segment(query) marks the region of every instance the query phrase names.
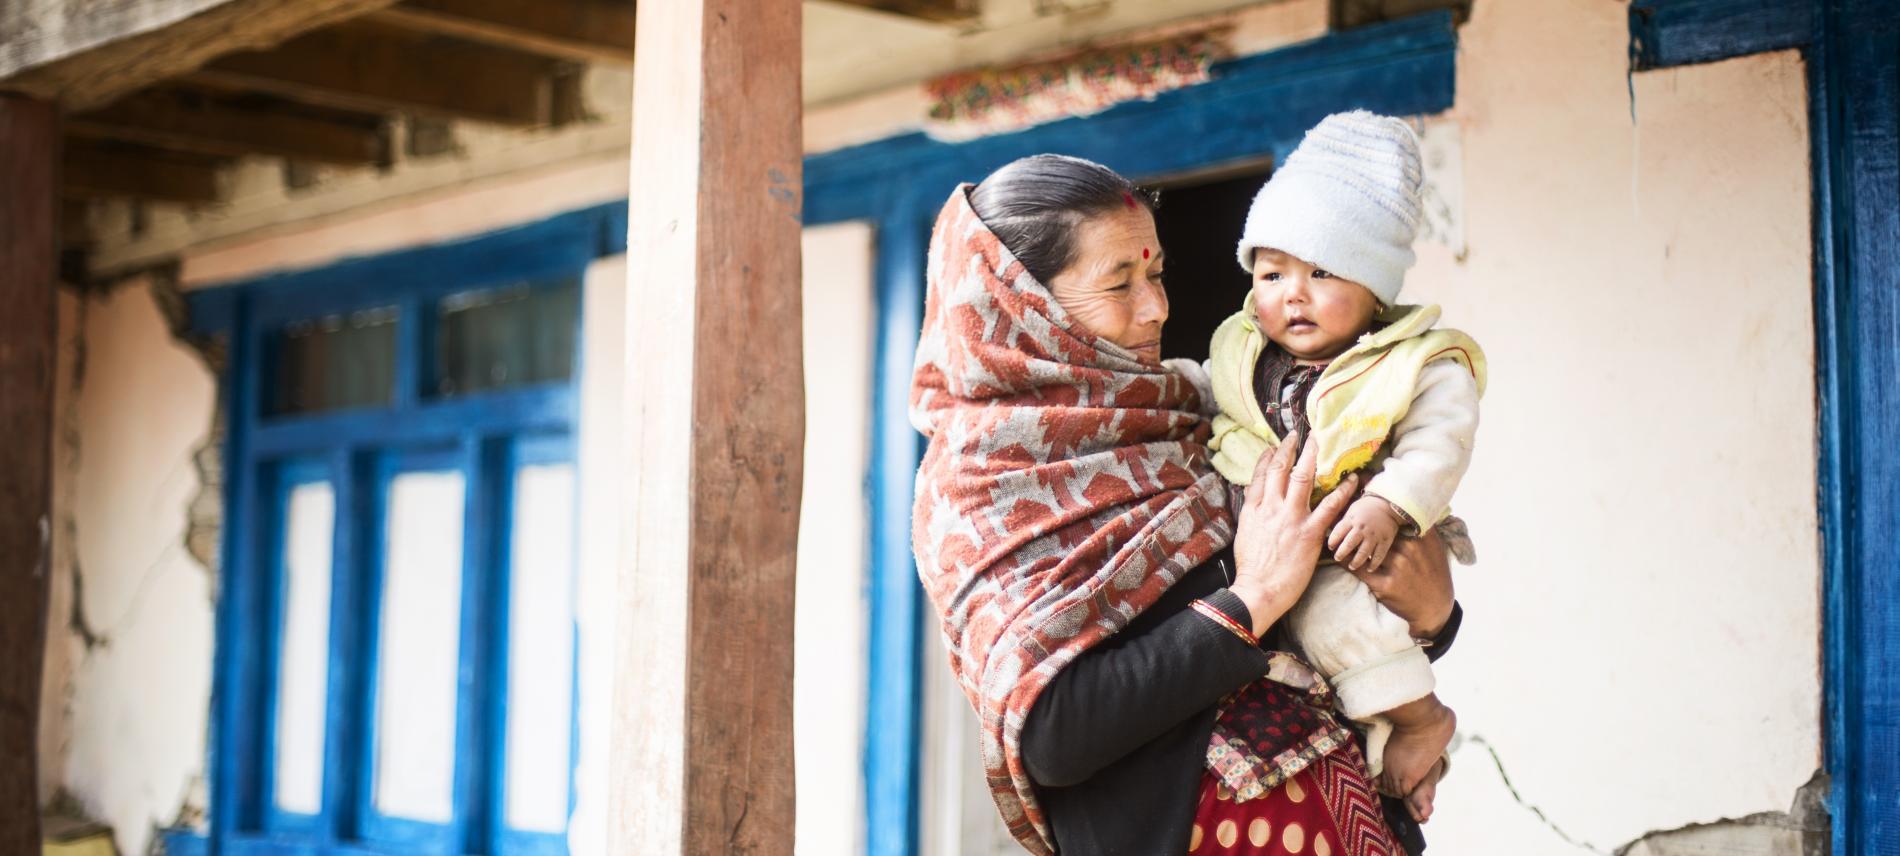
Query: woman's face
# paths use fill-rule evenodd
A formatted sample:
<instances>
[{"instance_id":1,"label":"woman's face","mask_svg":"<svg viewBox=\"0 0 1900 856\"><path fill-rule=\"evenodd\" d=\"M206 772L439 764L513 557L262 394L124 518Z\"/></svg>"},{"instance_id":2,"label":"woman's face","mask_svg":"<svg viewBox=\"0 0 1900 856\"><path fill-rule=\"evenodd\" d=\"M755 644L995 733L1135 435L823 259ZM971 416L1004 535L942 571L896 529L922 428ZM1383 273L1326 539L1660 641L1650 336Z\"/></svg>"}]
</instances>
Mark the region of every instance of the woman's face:
<instances>
[{"instance_id":1,"label":"woman's face","mask_svg":"<svg viewBox=\"0 0 1900 856\"><path fill-rule=\"evenodd\" d=\"M1062 308L1089 332L1126 348L1148 363L1159 363L1162 329L1170 311L1162 280L1164 260L1151 211L1144 206L1131 204L1128 208L1091 217L1077 226L1075 260L1048 283L1051 293Z\"/></svg>"}]
</instances>

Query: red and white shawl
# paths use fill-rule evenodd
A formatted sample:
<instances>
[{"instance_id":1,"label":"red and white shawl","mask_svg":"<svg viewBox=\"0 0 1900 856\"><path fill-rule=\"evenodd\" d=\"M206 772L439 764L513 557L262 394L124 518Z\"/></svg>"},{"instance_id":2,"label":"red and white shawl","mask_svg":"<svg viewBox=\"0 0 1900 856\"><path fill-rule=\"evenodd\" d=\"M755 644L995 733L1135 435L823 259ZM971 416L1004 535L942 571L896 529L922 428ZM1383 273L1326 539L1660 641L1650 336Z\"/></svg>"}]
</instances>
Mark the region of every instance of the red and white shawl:
<instances>
[{"instance_id":1,"label":"red and white shawl","mask_svg":"<svg viewBox=\"0 0 1900 856\"><path fill-rule=\"evenodd\" d=\"M1148 362L1078 326L973 211L965 184L954 192L937 219L929 251L927 300L911 393L911 422L930 439L917 479L912 542L923 584L938 611L953 670L980 719L982 755L994 801L1012 834L1033 854L1052 853L1051 839L1020 755L1020 731L1039 692L1076 656L1122 628L1186 573L1231 542L1233 527L1224 484L1209 464L1197 391L1187 377Z\"/></svg>"}]
</instances>

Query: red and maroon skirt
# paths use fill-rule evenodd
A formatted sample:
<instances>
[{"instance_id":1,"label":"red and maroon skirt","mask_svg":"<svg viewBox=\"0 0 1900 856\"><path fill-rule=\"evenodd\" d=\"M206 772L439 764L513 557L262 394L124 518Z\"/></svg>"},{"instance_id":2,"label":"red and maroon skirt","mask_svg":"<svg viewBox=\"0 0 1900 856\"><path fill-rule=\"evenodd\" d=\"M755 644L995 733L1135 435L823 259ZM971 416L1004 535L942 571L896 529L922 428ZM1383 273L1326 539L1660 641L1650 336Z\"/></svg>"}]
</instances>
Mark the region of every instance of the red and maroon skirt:
<instances>
[{"instance_id":1,"label":"red and maroon skirt","mask_svg":"<svg viewBox=\"0 0 1900 856\"><path fill-rule=\"evenodd\" d=\"M1263 796L1237 803L1234 792L1212 772L1203 775L1200 799L1187 851L1192 856L1282 856L1402 856L1404 851L1385 822L1379 797L1366 778L1364 761L1355 745L1348 743L1315 760Z\"/></svg>"}]
</instances>

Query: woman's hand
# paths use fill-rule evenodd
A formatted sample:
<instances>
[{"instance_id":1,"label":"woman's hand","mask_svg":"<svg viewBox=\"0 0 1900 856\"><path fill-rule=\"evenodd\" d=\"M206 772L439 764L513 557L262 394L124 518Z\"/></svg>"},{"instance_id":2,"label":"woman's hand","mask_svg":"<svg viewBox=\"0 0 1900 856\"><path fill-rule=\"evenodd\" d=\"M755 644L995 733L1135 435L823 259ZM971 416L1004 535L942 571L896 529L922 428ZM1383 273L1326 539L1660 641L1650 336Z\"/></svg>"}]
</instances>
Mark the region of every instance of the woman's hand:
<instances>
[{"instance_id":1,"label":"woman's hand","mask_svg":"<svg viewBox=\"0 0 1900 856\"><path fill-rule=\"evenodd\" d=\"M1352 476L1315 507L1310 506L1317 455L1316 444L1292 435L1270 455L1263 455L1255 470L1238 517L1234 549L1237 571L1231 590L1245 603L1251 614L1254 634L1261 635L1292 607L1309 582L1319 558L1322 541L1356 493L1356 476ZM1297 462L1293 450L1299 449Z\"/></svg>"},{"instance_id":2,"label":"woman's hand","mask_svg":"<svg viewBox=\"0 0 1900 856\"><path fill-rule=\"evenodd\" d=\"M1407 621L1414 638L1427 639L1436 637L1450 617L1455 599L1447 549L1435 530L1427 530L1418 537L1403 537L1394 542L1383 563L1368 571L1351 571L1365 582L1382 605Z\"/></svg>"}]
</instances>

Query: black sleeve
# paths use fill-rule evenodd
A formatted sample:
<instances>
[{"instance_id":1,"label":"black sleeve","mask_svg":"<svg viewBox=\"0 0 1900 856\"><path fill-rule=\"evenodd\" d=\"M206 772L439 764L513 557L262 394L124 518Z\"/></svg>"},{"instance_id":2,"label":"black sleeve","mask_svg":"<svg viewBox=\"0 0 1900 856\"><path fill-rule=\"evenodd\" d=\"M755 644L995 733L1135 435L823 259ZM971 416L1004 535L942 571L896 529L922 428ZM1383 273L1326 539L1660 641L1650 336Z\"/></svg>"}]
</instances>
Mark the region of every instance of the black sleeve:
<instances>
[{"instance_id":1,"label":"black sleeve","mask_svg":"<svg viewBox=\"0 0 1900 856\"><path fill-rule=\"evenodd\" d=\"M1023 758L1032 780L1045 787L1068 787L1079 783L1188 718L1216 704L1224 695L1265 675L1270 656L1210 618L1188 607L1184 598L1170 615L1151 624L1139 621L1076 658L1045 688L1029 712L1021 738ZM1244 627L1252 623L1247 608L1232 592L1221 588L1202 598Z\"/></svg>"},{"instance_id":2,"label":"black sleeve","mask_svg":"<svg viewBox=\"0 0 1900 856\"><path fill-rule=\"evenodd\" d=\"M1432 644L1425 649L1429 659L1434 662L1445 655L1455 640L1462 622L1463 613L1461 605L1454 601L1453 609L1444 626L1436 637L1432 640Z\"/></svg>"}]
</instances>

